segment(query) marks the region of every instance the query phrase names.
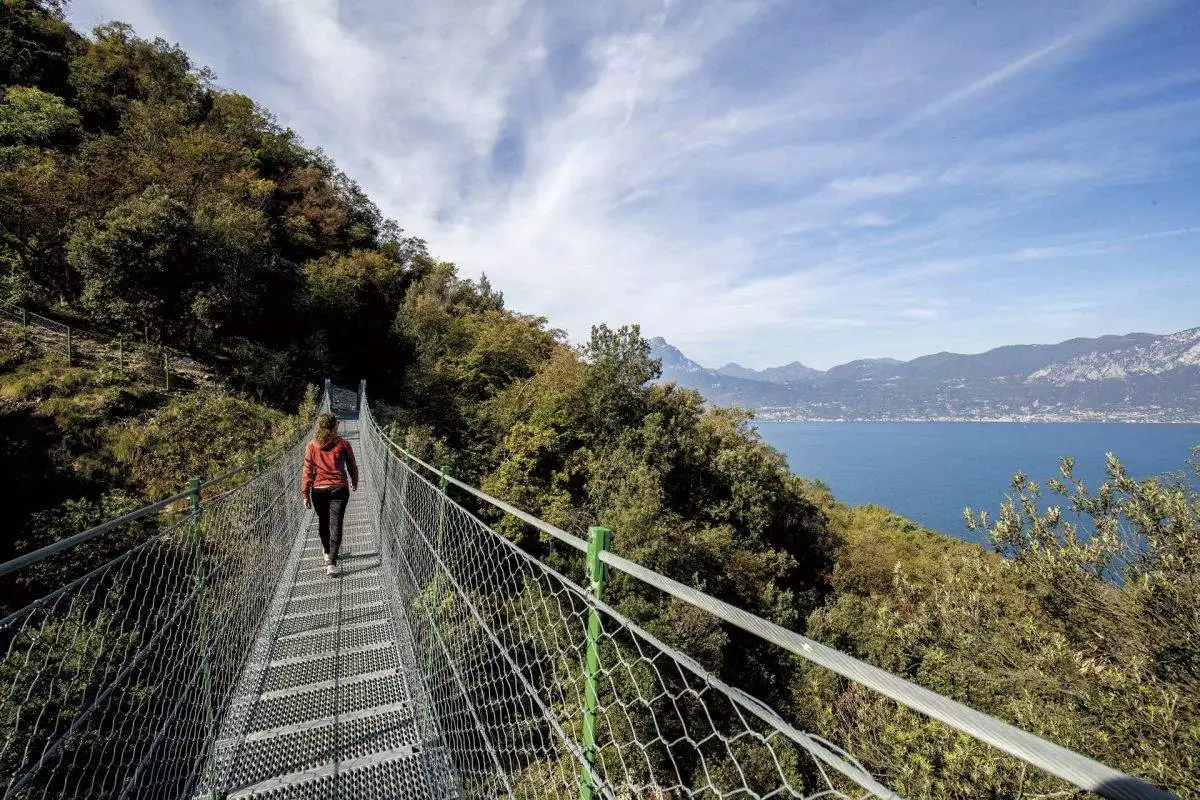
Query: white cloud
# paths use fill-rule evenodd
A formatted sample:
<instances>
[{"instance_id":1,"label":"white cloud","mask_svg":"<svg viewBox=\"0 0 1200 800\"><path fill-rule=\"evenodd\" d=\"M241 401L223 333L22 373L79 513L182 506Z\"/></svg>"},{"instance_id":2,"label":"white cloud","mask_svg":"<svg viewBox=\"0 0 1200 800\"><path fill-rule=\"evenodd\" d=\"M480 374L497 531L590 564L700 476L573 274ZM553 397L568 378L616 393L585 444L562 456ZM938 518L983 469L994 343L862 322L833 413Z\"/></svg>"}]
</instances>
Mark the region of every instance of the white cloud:
<instances>
[{"instance_id":1,"label":"white cloud","mask_svg":"<svg viewBox=\"0 0 1200 800\"><path fill-rule=\"evenodd\" d=\"M861 228L874 228L889 227L901 221L902 216L890 216L875 212L865 212L849 219L846 223L847 226Z\"/></svg>"},{"instance_id":2,"label":"white cloud","mask_svg":"<svg viewBox=\"0 0 1200 800\"><path fill-rule=\"evenodd\" d=\"M835 179L829 185L834 192L848 196L854 199L862 199L907 193L921 186L923 181L919 175L903 173L893 173L878 175Z\"/></svg>"},{"instance_id":3,"label":"white cloud","mask_svg":"<svg viewBox=\"0 0 1200 800\"><path fill-rule=\"evenodd\" d=\"M950 347L954 337L1034 337L990 322L987 291L963 282L1086 256L1106 256L1157 242L1140 229L1080 234L1073 223L1056 232L1011 229L1014 220L1101 188L1159 179L1196 152L1200 115L1184 100L1112 106L1114 89L1097 80L1093 97L1058 78L1152 16L1161 3L1080 0L912 9L900 4L874 4L855 17L840 16L835 5L760 2L566 3L508 0L483 7L460 0L414 0L398 10L382 0L257 0L215 15L203 0L149 3L130 7L215 64L223 83L255 96L357 178L387 213L469 274L488 273L514 308L547 316L577 339L594 323L636 321L707 363L800 360L820 366L855 356L880 355L884 340L910 354ZM75 0L75 17L122 13L117 0ZM1156 79L1167 88L1189 85L1185 69ZM899 343L890 333L900 325L921 330Z\"/></svg>"}]
</instances>

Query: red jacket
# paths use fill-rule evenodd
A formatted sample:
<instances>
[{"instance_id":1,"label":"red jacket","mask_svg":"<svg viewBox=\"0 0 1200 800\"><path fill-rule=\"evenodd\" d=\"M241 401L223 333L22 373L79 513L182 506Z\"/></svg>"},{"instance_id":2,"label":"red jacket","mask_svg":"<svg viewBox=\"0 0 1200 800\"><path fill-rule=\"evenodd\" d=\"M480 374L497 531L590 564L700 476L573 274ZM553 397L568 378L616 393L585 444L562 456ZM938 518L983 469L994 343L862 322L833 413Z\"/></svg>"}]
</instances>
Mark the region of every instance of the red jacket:
<instances>
[{"instance_id":1,"label":"red jacket","mask_svg":"<svg viewBox=\"0 0 1200 800\"><path fill-rule=\"evenodd\" d=\"M346 486L346 475L349 475L351 486L356 490L359 477L353 450L347 440L340 436L335 435L322 446L311 440L306 444L301 480L301 495L307 499L311 488Z\"/></svg>"}]
</instances>

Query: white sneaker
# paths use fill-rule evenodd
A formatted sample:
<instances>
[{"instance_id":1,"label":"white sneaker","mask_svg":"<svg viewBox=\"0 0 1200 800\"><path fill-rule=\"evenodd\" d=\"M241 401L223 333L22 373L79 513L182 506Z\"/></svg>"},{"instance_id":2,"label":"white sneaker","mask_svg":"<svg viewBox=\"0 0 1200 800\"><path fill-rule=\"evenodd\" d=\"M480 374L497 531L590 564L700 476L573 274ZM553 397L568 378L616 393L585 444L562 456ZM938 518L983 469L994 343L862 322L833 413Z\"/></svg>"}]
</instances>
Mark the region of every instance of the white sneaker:
<instances>
[{"instance_id":1,"label":"white sneaker","mask_svg":"<svg viewBox=\"0 0 1200 800\"><path fill-rule=\"evenodd\" d=\"M327 576L337 576L340 571L336 564L329 564L327 567Z\"/></svg>"},{"instance_id":2,"label":"white sneaker","mask_svg":"<svg viewBox=\"0 0 1200 800\"><path fill-rule=\"evenodd\" d=\"M324 560L327 565L329 565L332 563L330 554L325 552L324 556Z\"/></svg>"}]
</instances>

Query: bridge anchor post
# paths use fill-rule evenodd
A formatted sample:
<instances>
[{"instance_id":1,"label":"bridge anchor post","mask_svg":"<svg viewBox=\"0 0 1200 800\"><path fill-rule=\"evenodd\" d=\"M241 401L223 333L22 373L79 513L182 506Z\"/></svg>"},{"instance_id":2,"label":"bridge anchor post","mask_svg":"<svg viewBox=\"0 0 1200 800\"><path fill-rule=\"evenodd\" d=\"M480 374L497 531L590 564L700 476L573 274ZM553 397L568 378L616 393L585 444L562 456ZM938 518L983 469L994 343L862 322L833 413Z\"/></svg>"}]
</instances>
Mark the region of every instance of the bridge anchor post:
<instances>
[{"instance_id":1,"label":"bridge anchor post","mask_svg":"<svg viewBox=\"0 0 1200 800\"><path fill-rule=\"evenodd\" d=\"M590 605L587 624L585 706L582 734L582 747L588 766L581 766L580 785L580 800L592 800L597 796L599 787L595 784L594 767L596 759L596 718L599 705L598 688L600 668L600 651L601 623L598 609ZM587 577L592 595L598 600L602 599L608 568L600 559L600 554L611 547L612 531L602 527L590 527L589 532L589 544L587 554Z\"/></svg>"}]
</instances>

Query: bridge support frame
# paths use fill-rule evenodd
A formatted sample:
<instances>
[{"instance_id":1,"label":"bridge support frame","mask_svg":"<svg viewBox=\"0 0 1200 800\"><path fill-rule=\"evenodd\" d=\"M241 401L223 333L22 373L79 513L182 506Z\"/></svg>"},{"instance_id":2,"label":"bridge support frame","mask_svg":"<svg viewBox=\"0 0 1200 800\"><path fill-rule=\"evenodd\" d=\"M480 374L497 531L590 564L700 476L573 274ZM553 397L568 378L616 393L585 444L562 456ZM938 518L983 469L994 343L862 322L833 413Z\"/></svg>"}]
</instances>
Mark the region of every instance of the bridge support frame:
<instances>
[{"instance_id":1,"label":"bridge support frame","mask_svg":"<svg viewBox=\"0 0 1200 800\"><path fill-rule=\"evenodd\" d=\"M589 610L587 627L586 658L585 710L582 733L582 746L585 758L590 766L594 767L596 759L596 718L599 705L598 688L600 668L600 650L601 622L598 610L593 605ZM587 576L591 593L598 600L602 599L603 591L609 567L601 561L600 555L611 547L612 531L603 527L590 527L587 555ZM594 772L587 767L581 767L580 794L582 800L593 800L598 794L599 787L595 785Z\"/></svg>"}]
</instances>

